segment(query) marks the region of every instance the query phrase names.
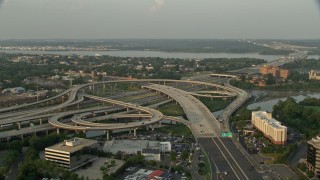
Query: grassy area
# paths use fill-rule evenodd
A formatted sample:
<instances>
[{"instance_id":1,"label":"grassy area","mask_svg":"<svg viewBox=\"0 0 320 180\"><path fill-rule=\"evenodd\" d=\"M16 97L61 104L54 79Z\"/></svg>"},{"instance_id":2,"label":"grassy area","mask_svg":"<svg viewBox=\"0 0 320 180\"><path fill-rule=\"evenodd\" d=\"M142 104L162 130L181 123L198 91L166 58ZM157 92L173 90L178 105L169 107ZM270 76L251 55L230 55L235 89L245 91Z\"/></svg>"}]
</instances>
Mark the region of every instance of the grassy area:
<instances>
[{"instance_id":1,"label":"grassy area","mask_svg":"<svg viewBox=\"0 0 320 180\"><path fill-rule=\"evenodd\" d=\"M163 105L158 108L157 110L158 110L164 114L164 115L171 116L183 116L184 114L184 113L183 109L180 107L181 106L174 103L169 103L164 105Z\"/></svg>"},{"instance_id":2,"label":"grassy area","mask_svg":"<svg viewBox=\"0 0 320 180\"><path fill-rule=\"evenodd\" d=\"M205 171L206 176L206 180L210 180L212 179L211 176L212 176L211 171L211 163L209 162L209 158L207 154L201 146L201 148L202 154L204 155Z\"/></svg>"},{"instance_id":3,"label":"grassy area","mask_svg":"<svg viewBox=\"0 0 320 180\"><path fill-rule=\"evenodd\" d=\"M138 99L140 99L153 96L157 95L154 93L149 92L151 93L148 93L140 95L136 95L125 97L119 99L119 101L132 101Z\"/></svg>"},{"instance_id":4,"label":"grassy area","mask_svg":"<svg viewBox=\"0 0 320 180\"><path fill-rule=\"evenodd\" d=\"M224 100L220 98L216 98L211 100L212 99L208 98L201 97L199 100L212 112L218 111L226 108L230 102L228 100Z\"/></svg>"},{"instance_id":5,"label":"grassy area","mask_svg":"<svg viewBox=\"0 0 320 180\"><path fill-rule=\"evenodd\" d=\"M174 125L170 125L159 128L156 129L156 131L166 134L172 133L170 134L174 136L179 136L183 135L185 137L189 136L193 136L192 132L191 131L186 125L180 124L176 124Z\"/></svg>"}]
</instances>

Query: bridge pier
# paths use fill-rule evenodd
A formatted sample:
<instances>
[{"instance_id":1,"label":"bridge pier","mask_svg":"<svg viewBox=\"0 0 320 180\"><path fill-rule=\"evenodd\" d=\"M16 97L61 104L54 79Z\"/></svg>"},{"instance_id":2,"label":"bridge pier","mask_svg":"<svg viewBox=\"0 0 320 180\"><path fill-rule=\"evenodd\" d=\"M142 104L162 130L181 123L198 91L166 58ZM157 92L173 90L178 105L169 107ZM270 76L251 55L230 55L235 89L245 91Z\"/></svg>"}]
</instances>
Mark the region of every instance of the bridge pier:
<instances>
[{"instance_id":1,"label":"bridge pier","mask_svg":"<svg viewBox=\"0 0 320 180\"><path fill-rule=\"evenodd\" d=\"M126 111L129 111L129 108L126 108Z\"/></svg>"},{"instance_id":2,"label":"bridge pier","mask_svg":"<svg viewBox=\"0 0 320 180\"><path fill-rule=\"evenodd\" d=\"M39 122L41 126L42 124L42 119L40 117Z\"/></svg>"},{"instance_id":3,"label":"bridge pier","mask_svg":"<svg viewBox=\"0 0 320 180\"><path fill-rule=\"evenodd\" d=\"M57 130L57 134L60 134L60 132L59 128L55 129Z\"/></svg>"},{"instance_id":4,"label":"bridge pier","mask_svg":"<svg viewBox=\"0 0 320 180\"><path fill-rule=\"evenodd\" d=\"M21 128L21 123L18 122L17 124L18 126L19 131Z\"/></svg>"},{"instance_id":5,"label":"bridge pier","mask_svg":"<svg viewBox=\"0 0 320 180\"><path fill-rule=\"evenodd\" d=\"M108 141L110 139L109 134L109 130L104 130L105 135L106 133L107 139Z\"/></svg>"},{"instance_id":6,"label":"bridge pier","mask_svg":"<svg viewBox=\"0 0 320 180\"><path fill-rule=\"evenodd\" d=\"M147 131L149 131L149 125L147 125L146 128Z\"/></svg>"},{"instance_id":7,"label":"bridge pier","mask_svg":"<svg viewBox=\"0 0 320 180\"><path fill-rule=\"evenodd\" d=\"M155 128L155 125L152 125L151 128L153 132Z\"/></svg>"},{"instance_id":8,"label":"bridge pier","mask_svg":"<svg viewBox=\"0 0 320 180\"><path fill-rule=\"evenodd\" d=\"M135 128L133 129L134 133L135 134L133 134L135 138L136 136L136 132L137 128Z\"/></svg>"}]
</instances>

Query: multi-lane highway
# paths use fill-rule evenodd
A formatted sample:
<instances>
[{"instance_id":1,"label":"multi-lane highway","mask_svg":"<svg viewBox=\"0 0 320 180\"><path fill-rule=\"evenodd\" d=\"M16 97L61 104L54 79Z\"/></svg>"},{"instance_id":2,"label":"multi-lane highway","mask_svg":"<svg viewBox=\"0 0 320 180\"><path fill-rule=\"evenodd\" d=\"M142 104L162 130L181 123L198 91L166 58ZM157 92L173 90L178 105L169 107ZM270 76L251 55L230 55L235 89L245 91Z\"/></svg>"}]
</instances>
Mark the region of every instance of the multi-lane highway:
<instances>
[{"instance_id":1,"label":"multi-lane highway","mask_svg":"<svg viewBox=\"0 0 320 180\"><path fill-rule=\"evenodd\" d=\"M196 138L199 137L205 137L220 136L221 132L220 128L220 124L210 111L203 103L193 96L188 93L188 92L175 88L167 86L156 84L152 84L154 85L144 86L142 87L145 88L157 91L163 93L176 101L183 109L189 121L193 122L192 123L191 129L193 129L194 135Z\"/></svg>"},{"instance_id":2,"label":"multi-lane highway","mask_svg":"<svg viewBox=\"0 0 320 180\"><path fill-rule=\"evenodd\" d=\"M306 51L297 51L293 53L292 53L287 56L282 57L276 60L263 64L252 67L246 68L230 71L229 71L230 73L243 74L255 74L259 72L259 68L263 66L270 66L279 67L285 64L295 61L304 59L308 56L308 52Z\"/></svg>"}]
</instances>

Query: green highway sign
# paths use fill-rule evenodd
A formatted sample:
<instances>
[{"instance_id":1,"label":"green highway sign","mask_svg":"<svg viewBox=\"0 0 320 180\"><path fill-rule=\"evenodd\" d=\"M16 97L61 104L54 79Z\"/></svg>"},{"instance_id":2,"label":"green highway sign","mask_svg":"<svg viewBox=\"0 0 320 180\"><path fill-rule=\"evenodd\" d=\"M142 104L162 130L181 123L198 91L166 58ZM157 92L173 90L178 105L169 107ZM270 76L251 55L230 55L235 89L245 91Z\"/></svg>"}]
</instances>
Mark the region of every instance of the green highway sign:
<instances>
[{"instance_id":1,"label":"green highway sign","mask_svg":"<svg viewBox=\"0 0 320 180\"><path fill-rule=\"evenodd\" d=\"M222 135L220 136L225 137L232 137L232 132L225 132L220 134Z\"/></svg>"}]
</instances>

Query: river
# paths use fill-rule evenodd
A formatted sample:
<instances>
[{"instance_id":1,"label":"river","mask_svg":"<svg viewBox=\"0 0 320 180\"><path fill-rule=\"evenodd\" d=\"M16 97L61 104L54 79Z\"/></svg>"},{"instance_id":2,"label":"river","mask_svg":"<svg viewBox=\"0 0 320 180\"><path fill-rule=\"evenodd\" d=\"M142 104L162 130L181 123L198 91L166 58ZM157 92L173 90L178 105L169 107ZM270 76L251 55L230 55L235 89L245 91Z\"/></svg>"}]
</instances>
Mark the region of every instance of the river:
<instances>
[{"instance_id":1,"label":"river","mask_svg":"<svg viewBox=\"0 0 320 180\"><path fill-rule=\"evenodd\" d=\"M286 100L287 97L283 97L285 98L278 98L270 100L254 103L247 106L248 109L251 110L255 109L259 107L260 107L262 111L265 111L272 112L272 107L276 104L277 104L279 100L283 100L282 101ZM320 93L315 93L311 94L303 95L291 96L298 102L299 102L303 100L307 97L309 97L320 98Z\"/></svg>"},{"instance_id":2,"label":"river","mask_svg":"<svg viewBox=\"0 0 320 180\"><path fill-rule=\"evenodd\" d=\"M136 51L126 51L122 50L118 51L43 51L37 50L39 51L31 50L0 50L0 52L10 53L35 54L49 54L70 55L74 54L79 55L92 55L92 56L97 54L102 55L106 55L120 57L153 57L168 58L191 59L217 58L250 58L265 59L266 61L270 61L275 60L281 57L281 55L263 55L256 53L203 53L181 52L174 52L152 51L142 51L144 50ZM312 58L319 59L320 57L319 55L311 55L307 58Z\"/></svg>"},{"instance_id":3,"label":"river","mask_svg":"<svg viewBox=\"0 0 320 180\"><path fill-rule=\"evenodd\" d=\"M277 59L281 57L280 55L261 55L257 53L202 53L180 52L174 52L152 51L44 51L22 50L0 50L0 52L10 53L35 54L49 54L70 55L74 54L79 55L93 55L97 54L101 55L105 55L121 57L152 57L169 58L192 59L215 58L243 58L243 57L263 59L270 61Z\"/></svg>"}]
</instances>

